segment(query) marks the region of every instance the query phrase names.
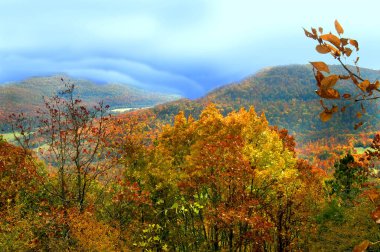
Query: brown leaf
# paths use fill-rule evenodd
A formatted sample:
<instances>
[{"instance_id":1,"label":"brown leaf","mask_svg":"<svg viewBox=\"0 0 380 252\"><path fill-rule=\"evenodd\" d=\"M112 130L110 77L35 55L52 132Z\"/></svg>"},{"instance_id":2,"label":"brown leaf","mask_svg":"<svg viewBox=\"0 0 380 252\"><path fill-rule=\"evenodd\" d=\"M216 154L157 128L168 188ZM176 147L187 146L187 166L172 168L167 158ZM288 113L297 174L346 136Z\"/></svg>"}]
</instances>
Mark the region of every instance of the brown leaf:
<instances>
[{"instance_id":1,"label":"brown leaf","mask_svg":"<svg viewBox=\"0 0 380 252\"><path fill-rule=\"evenodd\" d=\"M363 122L360 122L354 125L354 129L356 130L363 125ZM379 221L378 225L380 223Z\"/></svg>"},{"instance_id":2,"label":"brown leaf","mask_svg":"<svg viewBox=\"0 0 380 252\"><path fill-rule=\"evenodd\" d=\"M313 35L317 36L317 30L315 28L311 28Z\"/></svg>"},{"instance_id":3,"label":"brown leaf","mask_svg":"<svg viewBox=\"0 0 380 252\"><path fill-rule=\"evenodd\" d=\"M344 54L348 57L351 55L352 51L350 48L345 48L344 50Z\"/></svg>"},{"instance_id":4,"label":"brown leaf","mask_svg":"<svg viewBox=\"0 0 380 252\"><path fill-rule=\"evenodd\" d=\"M371 243L370 241L366 240L363 241L359 244L354 247L353 252L365 252L367 248L368 248Z\"/></svg>"},{"instance_id":5,"label":"brown leaf","mask_svg":"<svg viewBox=\"0 0 380 252\"><path fill-rule=\"evenodd\" d=\"M342 46L344 46L348 44L348 39L344 38L340 38L340 39Z\"/></svg>"},{"instance_id":6,"label":"brown leaf","mask_svg":"<svg viewBox=\"0 0 380 252\"><path fill-rule=\"evenodd\" d=\"M303 29L304 31L306 36L315 40L316 38L317 40L317 36L311 33L304 28Z\"/></svg>"},{"instance_id":7,"label":"brown leaf","mask_svg":"<svg viewBox=\"0 0 380 252\"><path fill-rule=\"evenodd\" d=\"M359 49L358 42L355 40L351 39L350 38L349 43L356 48L356 51L360 50Z\"/></svg>"},{"instance_id":8,"label":"brown leaf","mask_svg":"<svg viewBox=\"0 0 380 252\"><path fill-rule=\"evenodd\" d=\"M340 52L337 48L329 44L326 44L329 48L331 52L334 56L340 56L341 53Z\"/></svg>"},{"instance_id":9,"label":"brown leaf","mask_svg":"<svg viewBox=\"0 0 380 252\"><path fill-rule=\"evenodd\" d=\"M344 105L341 109L341 112L345 112L346 108Z\"/></svg>"},{"instance_id":10,"label":"brown leaf","mask_svg":"<svg viewBox=\"0 0 380 252\"><path fill-rule=\"evenodd\" d=\"M345 80L350 79L350 76L348 75L339 75L339 77L341 80Z\"/></svg>"},{"instance_id":11,"label":"brown leaf","mask_svg":"<svg viewBox=\"0 0 380 252\"><path fill-rule=\"evenodd\" d=\"M340 43L341 43L340 39L336 36L330 33L329 34L325 34L320 36L320 38L324 40L329 42L335 46L335 47L340 48Z\"/></svg>"},{"instance_id":12,"label":"brown leaf","mask_svg":"<svg viewBox=\"0 0 380 252\"><path fill-rule=\"evenodd\" d=\"M315 68L319 71L323 71L329 73L330 73L330 71L327 65L323 62L310 62L313 66Z\"/></svg>"},{"instance_id":13,"label":"brown leaf","mask_svg":"<svg viewBox=\"0 0 380 252\"><path fill-rule=\"evenodd\" d=\"M333 105L331 109L331 112L334 113L338 112L339 108L337 107L339 106Z\"/></svg>"},{"instance_id":14,"label":"brown leaf","mask_svg":"<svg viewBox=\"0 0 380 252\"><path fill-rule=\"evenodd\" d=\"M331 75L326 77L321 81L321 89L329 89L333 87L339 79L339 76L335 75Z\"/></svg>"},{"instance_id":15,"label":"brown leaf","mask_svg":"<svg viewBox=\"0 0 380 252\"><path fill-rule=\"evenodd\" d=\"M337 32L339 35L344 33L344 31L342 27L338 21L336 19L334 23L335 24L335 28Z\"/></svg>"},{"instance_id":16,"label":"brown leaf","mask_svg":"<svg viewBox=\"0 0 380 252\"><path fill-rule=\"evenodd\" d=\"M327 111L324 111L320 113L320 119L322 122L326 122L330 120L332 117L332 113Z\"/></svg>"},{"instance_id":17,"label":"brown leaf","mask_svg":"<svg viewBox=\"0 0 380 252\"><path fill-rule=\"evenodd\" d=\"M316 48L317 52L321 53L322 54L330 53L331 50L330 49L327 45L317 45Z\"/></svg>"},{"instance_id":18,"label":"brown leaf","mask_svg":"<svg viewBox=\"0 0 380 252\"><path fill-rule=\"evenodd\" d=\"M324 79L324 75L319 71L318 70L315 76L315 78L317 82L318 87L322 86L321 85L321 81Z\"/></svg>"},{"instance_id":19,"label":"brown leaf","mask_svg":"<svg viewBox=\"0 0 380 252\"><path fill-rule=\"evenodd\" d=\"M323 29L324 28L320 27L318 29L321 34L323 33Z\"/></svg>"},{"instance_id":20,"label":"brown leaf","mask_svg":"<svg viewBox=\"0 0 380 252\"><path fill-rule=\"evenodd\" d=\"M346 99L348 99L352 96L351 95L346 93L347 94L343 94L342 97Z\"/></svg>"}]
</instances>

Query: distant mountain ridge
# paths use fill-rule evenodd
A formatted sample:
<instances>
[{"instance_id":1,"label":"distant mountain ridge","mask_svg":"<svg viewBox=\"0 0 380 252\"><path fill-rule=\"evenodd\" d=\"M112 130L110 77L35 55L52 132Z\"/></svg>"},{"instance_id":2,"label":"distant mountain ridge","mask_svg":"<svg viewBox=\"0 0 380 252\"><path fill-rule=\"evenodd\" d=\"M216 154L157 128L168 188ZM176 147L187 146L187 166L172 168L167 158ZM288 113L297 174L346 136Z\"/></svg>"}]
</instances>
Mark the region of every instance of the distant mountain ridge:
<instances>
[{"instance_id":1,"label":"distant mountain ridge","mask_svg":"<svg viewBox=\"0 0 380 252\"><path fill-rule=\"evenodd\" d=\"M184 99L156 106L154 110L161 119L168 120L181 110L196 117L207 103L212 102L217 104L225 113L245 107L254 106L256 111L260 113L264 112L270 124L285 128L289 130L291 134L295 135L298 141L306 141L326 136L340 137L344 134L350 134L356 132L353 128L354 124L360 120L355 117L356 113L354 109L348 108L345 113L338 112L332 120L326 123L321 122L319 118L319 114L322 110L319 102L320 98L315 94L316 84L312 70L311 65L289 65L266 68L247 78L240 82L234 83L217 88L198 100L190 100ZM376 101L367 106L368 115L364 115L361 119L368 122L359 130L369 132L377 129L380 121L377 115L378 111ZM361 69L362 76L371 80L380 79L380 72L375 70L365 69ZM344 74L343 69L339 66L330 66L331 73ZM340 85L340 90L351 91L355 88L351 85Z\"/></svg>"},{"instance_id":2,"label":"distant mountain ridge","mask_svg":"<svg viewBox=\"0 0 380 252\"><path fill-rule=\"evenodd\" d=\"M34 111L43 104L42 96L51 96L55 94L60 90L64 88L64 82L75 84L75 93L88 103L94 103L103 100L106 104L110 105L111 109L125 107L143 107L152 106L182 98L178 95L174 94L168 94L150 91L145 90L135 86L123 84L97 84L88 80L72 78L66 75L56 75L47 77L34 77L18 82L13 82L0 84L0 121L4 120L8 114L16 112L29 112Z\"/></svg>"}]
</instances>

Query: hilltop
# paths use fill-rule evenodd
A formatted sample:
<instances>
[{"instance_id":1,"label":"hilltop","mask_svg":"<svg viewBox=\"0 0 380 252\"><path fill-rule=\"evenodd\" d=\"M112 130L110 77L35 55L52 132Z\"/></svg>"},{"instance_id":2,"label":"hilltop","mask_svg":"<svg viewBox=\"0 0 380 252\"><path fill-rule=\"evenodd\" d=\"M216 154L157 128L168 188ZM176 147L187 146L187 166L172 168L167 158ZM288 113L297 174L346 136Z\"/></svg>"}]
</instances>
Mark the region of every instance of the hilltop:
<instances>
[{"instance_id":1,"label":"hilltop","mask_svg":"<svg viewBox=\"0 0 380 252\"><path fill-rule=\"evenodd\" d=\"M16 112L24 112L29 113L34 111L43 104L43 96L47 97L51 96L64 87L62 79L67 83L75 84L76 95L79 95L82 99L88 103L95 103L102 100L111 107L111 109L130 107L132 108L153 106L162 103L175 100L181 97L175 94L168 94L145 90L141 88L131 85L116 83L98 84L88 80L80 79L75 79L65 75L55 75L46 77L34 77L19 82L15 82L0 84L0 121L4 120L8 114Z\"/></svg>"},{"instance_id":2,"label":"hilltop","mask_svg":"<svg viewBox=\"0 0 380 252\"><path fill-rule=\"evenodd\" d=\"M331 121L324 123L320 121L319 114L322 110L319 102L319 98L315 93L316 85L311 66L305 65L287 65L267 68L239 82L229 84L216 89L199 99L193 100L183 99L165 104L158 105L154 110L162 120L169 120L182 109L187 114L191 114L197 117L204 106L211 102L215 103L226 113L244 107L254 106L255 110L259 113L264 113L271 125L276 125L280 127L288 129L290 133L296 137L298 142L303 142L318 139L322 136L327 137L331 136L338 137L352 133L354 133L354 124L359 120L355 118L355 109L350 107L343 113L338 113ZM359 130L362 132L370 132L377 128L380 122L375 111L376 107L376 103L369 103L367 109L369 115L364 115L363 120L368 122ZM368 69L361 69L362 75L371 80L380 79L380 72ZM343 73L342 69L338 66L331 66L331 71L337 73ZM352 87L346 86L342 82L340 90L352 91Z\"/></svg>"}]
</instances>

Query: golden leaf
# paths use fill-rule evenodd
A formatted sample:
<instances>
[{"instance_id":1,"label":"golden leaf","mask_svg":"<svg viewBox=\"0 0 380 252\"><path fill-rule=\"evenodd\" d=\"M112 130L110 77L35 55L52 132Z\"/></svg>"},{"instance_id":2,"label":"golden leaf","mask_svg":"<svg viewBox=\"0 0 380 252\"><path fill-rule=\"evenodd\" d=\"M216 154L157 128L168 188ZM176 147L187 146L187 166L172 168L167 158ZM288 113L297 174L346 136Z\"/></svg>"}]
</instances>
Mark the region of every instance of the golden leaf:
<instances>
[{"instance_id":1,"label":"golden leaf","mask_svg":"<svg viewBox=\"0 0 380 252\"><path fill-rule=\"evenodd\" d=\"M320 113L320 118L322 122L326 122L330 120L332 117L332 113L327 111L324 111Z\"/></svg>"},{"instance_id":2,"label":"golden leaf","mask_svg":"<svg viewBox=\"0 0 380 252\"><path fill-rule=\"evenodd\" d=\"M317 52L321 53L322 54L330 53L330 48L328 46L324 45L317 45L316 48Z\"/></svg>"},{"instance_id":3,"label":"golden leaf","mask_svg":"<svg viewBox=\"0 0 380 252\"><path fill-rule=\"evenodd\" d=\"M330 33L331 34L325 34L320 36L320 38L324 40L329 42L335 46L335 47L340 48L340 43L341 43L340 39L336 36Z\"/></svg>"},{"instance_id":4,"label":"golden leaf","mask_svg":"<svg viewBox=\"0 0 380 252\"><path fill-rule=\"evenodd\" d=\"M350 38L349 43L356 48L356 52L357 51L359 50L358 43L356 40L351 39Z\"/></svg>"},{"instance_id":5,"label":"golden leaf","mask_svg":"<svg viewBox=\"0 0 380 252\"><path fill-rule=\"evenodd\" d=\"M326 77L321 81L321 89L329 89L333 87L339 79L339 76L335 75L331 75Z\"/></svg>"},{"instance_id":6,"label":"golden leaf","mask_svg":"<svg viewBox=\"0 0 380 252\"><path fill-rule=\"evenodd\" d=\"M365 252L368 247L371 243L370 241L366 240L363 241L359 244L354 247L353 252Z\"/></svg>"},{"instance_id":7,"label":"golden leaf","mask_svg":"<svg viewBox=\"0 0 380 252\"><path fill-rule=\"evenodd\" d=\"M323 62L310 62L313 66L315 68L319 71L323 71L329 73L330 73L330 71L327 65Z\"/></svg>"},{"instance_id":8,"label":"golden leaf","mask_svg":"<svg viewBox=\"0 0 380 252\"><path fill-rule=\"evenodd\" d=\"M361 118L362 116L363 115L359 112L357 112L357 116L356 114L357 118Z\"/></svg>"},{"instance_id":9,"label":"golden leaf","mask_svg":"<svg viewBox=\"0 0 380 252\"><path fill-rule=\"evenodd\" d=\"M335 28L337 32L339 35L344 33L344 31L342 27L338 21L336 19L334 23L335 24Z\"/></svg>"}]
</instances>

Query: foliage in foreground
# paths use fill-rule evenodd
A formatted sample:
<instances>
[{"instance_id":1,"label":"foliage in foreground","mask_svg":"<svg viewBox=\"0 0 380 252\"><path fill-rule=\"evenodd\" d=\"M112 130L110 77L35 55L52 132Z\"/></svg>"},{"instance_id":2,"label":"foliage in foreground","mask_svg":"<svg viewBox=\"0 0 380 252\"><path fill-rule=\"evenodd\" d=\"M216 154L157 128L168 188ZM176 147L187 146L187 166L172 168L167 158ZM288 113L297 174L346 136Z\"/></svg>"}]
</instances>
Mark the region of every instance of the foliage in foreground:
<instances>
[{"instance_id":1,"label":"foliage in foreground","mask_svg":"<svg viewBox=\"0 0 380 252\"><path fill-rule=\"evenodd\" d=\"M377 227L370 217L378 197L375 180L370 186L367 182L366 163L354 162L350 155L335 166L335 175L330 177L323 171L296 157L294 140L286 131L270 127L264 115L258 116L253 108L231 113L224 117L214 105L209 105L197 120L180 113L175 117L174 125L154 126L154 116L147 111L131 113L112 122L112 137L106 147L116 158L106 162L114 167L101 177L96 177L85 193L85 204L75 204L75 193L67 195L73 198L73 204L65 204L60 196L50 189L58 185L60 180L58 169L44 165L33 152L0 140L1 193L1 219L0 250L51 250L55 251L72 250L99 251L141 250L150 251L217 251L221 250L244 251L348 250L363 241L379 241ZM65 176L67 187L76 185L76 176ZM107 160L98 159L101 165ZM68 166L66 172L72 171Z\"/></svg>"}]
</instances>

